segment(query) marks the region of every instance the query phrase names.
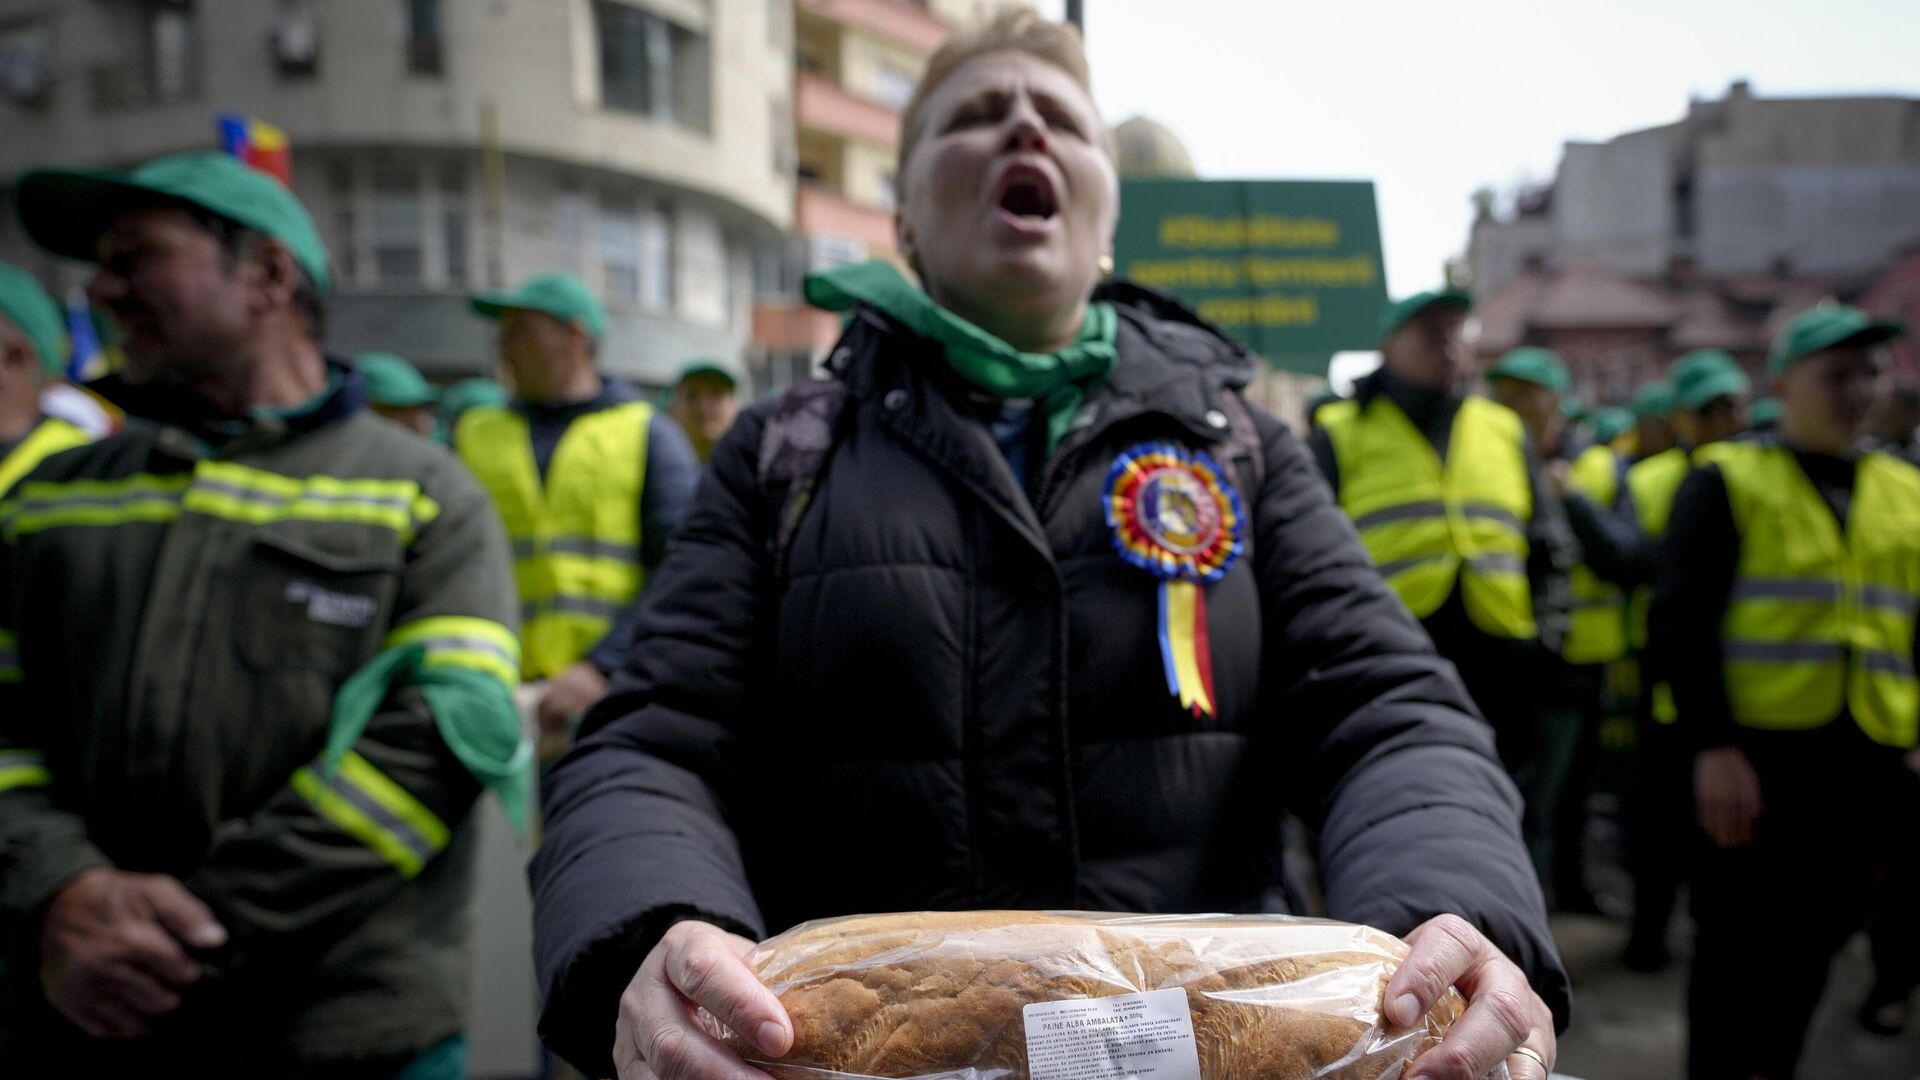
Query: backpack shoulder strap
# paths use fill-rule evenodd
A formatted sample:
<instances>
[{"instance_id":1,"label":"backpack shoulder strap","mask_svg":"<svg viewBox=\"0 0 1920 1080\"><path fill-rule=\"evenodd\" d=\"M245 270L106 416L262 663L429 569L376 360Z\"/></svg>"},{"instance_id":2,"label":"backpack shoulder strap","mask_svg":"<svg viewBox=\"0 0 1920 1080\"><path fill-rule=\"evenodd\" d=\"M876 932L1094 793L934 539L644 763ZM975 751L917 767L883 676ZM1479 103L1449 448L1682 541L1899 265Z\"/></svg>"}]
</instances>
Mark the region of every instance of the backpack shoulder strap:
<instances>
[{"instance_id":1,"label":"backpack shoulder strap","mask_svg":"<svg viewBox=\"0 0 1920 1080\"><path fill-rule=\"evenodd\" d=\"M1227 436L1215 445L1215 454L1237 471L1249 499L1263 486L1265 476L1265 456L1261 438L1251 412L1242 396L1231 388L1223 388L1219 395L1219 409L1228 419Z\"/></svg>"},{"instance_id":2,"label":"backpack shoulder strap","mask_svg":"<svg viewBox=\"0 0 1920 1080\"><path fill-rule=\"evenodd\" d=\"M1227 436L1213 446L1212 452L1228 469L1233 470L1240 485L1243 509L1248 519L1244 542L1246 554L1251 555L1256 531L1253 527L1254 503L1265 480L1265 453L1255 420L1243 397L1231 387L1223 387L1219 395L1219 409L1228 418Z\"/></svg>"},{"instance_id":3,"label":"backpack shoulder strap","mask_svg":"<svg viewBox=\"0 0 1920 1080\"><path fill-rule=\"evenodd\" d=\"M845 385L837 380L817 380L795 385L775 403L762 434L756 479L771 525L768 553L776 574L784 576L787 551L839 438L848 395Z\"/></svg>"}]
</instances>

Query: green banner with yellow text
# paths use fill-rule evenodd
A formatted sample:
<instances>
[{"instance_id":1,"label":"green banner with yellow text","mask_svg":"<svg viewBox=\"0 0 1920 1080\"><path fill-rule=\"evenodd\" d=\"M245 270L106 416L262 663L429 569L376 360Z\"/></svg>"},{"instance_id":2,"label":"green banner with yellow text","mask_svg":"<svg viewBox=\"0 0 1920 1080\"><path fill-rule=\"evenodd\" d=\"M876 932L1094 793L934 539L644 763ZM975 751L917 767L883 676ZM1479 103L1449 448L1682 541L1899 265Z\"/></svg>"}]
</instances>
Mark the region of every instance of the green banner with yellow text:
<instances>
[{"instance_id":1,"label":"green banner with yellow text","mask_svg":"<svg viewBox=\"0 0 1920 1080\"><path fill-rule=\"evenodd\" d=\"M1379 318L1387 297L1374 189L1372 182L1129 180L1123 182L1115 251L1117 274L1136 283L1172 295L1281 369L1323 376L1333 352L1374 349Z\"/></svg>"}]
</instances>

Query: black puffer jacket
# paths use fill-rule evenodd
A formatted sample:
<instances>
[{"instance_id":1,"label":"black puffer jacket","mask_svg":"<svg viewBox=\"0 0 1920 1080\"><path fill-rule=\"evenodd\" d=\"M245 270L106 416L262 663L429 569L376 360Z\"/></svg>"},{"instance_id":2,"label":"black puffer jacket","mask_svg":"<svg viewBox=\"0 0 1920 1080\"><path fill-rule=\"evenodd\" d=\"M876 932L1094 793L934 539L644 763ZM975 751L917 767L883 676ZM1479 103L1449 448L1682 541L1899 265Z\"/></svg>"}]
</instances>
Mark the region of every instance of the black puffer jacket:
<instances>
[{"instance_id":1,"label":"black puffer jacket","mask_svg":"<svg viewBox=\"0 0 1920 1080\"><path fill-rule=\"evenodd\" d=\"M863 309L834 353L850 395L840 440L778 576L769 566L767 537L778 508L755 481L766 407L748 413L724 441L656 580L628 667L546 785L546 837L532 867L545 1039L582 1068L606 1074L618 996L666 925L702 916L757 938L808 918L872 911L978 908L1063 908L1153 912L1257 910L1276 882L1278 820L1289 807L1315 827L1329 914L1403 933L1440 911L1464 914L1522 965L1564 1025L1569 995L1518 829L1519 801L1455 677L1375 572L1304 448L1277 420L1257 415L1265 459L1247 556L1207 593L1219 711L1204 721L1184 712L1165 687L1156 635L1157 582L1116 556L1100 498L1111 462L1128 446L1162 438L1202 448L1223 439L1218 394L1245 384L1253 369L1246 353L1167 300L1118 286L1120 361L1047 465L1031 501L927 344Z\"/></svg>"}]
</instances>

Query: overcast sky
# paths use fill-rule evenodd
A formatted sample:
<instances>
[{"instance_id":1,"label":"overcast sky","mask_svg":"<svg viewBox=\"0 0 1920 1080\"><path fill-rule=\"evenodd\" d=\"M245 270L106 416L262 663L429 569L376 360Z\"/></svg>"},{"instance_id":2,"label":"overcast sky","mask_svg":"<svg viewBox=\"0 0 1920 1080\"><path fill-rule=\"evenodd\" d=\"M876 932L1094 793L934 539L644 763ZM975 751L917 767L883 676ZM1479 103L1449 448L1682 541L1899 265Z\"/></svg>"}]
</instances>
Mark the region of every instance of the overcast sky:
<instances>
[{"instance_id":1,"label":"overcast sky","mask_svg":"<svg viewBox=\"0 0 1920 1080\"><path fill-rule=\"evenodd\" d=\"M1144 113L1182 138L1203 178L1373 179L1377 185L1390 291L1397 296L1440 283L1444 260L1464 248L1474 189L1489 184L1504 193L1520 180L1550 178L1565 141L1594 141L1679 119L1691 97L1716 98L1743 77L1761 97L1891 93L1920 98L1920 0L1454 0L1448 3L1353 0L1085 0L1096 102L1113 123ZM1038 0L1041 11L1060 18L1064 0Z\"/></svg>"}]
</instances>

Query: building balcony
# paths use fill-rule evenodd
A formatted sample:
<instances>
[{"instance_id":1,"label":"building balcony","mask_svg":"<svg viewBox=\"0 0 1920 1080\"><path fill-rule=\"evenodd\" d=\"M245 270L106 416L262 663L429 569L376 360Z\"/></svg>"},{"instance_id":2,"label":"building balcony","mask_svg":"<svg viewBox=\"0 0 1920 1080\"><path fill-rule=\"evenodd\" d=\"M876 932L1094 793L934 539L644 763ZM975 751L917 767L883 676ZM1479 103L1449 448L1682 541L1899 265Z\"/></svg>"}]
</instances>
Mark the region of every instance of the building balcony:
<instances>
[{"instance_id":1,"label":"building balcony","mask_svg":"<svg viewBox=\"0 0 1920 1080\"><path fill-rule=\"evenodd\" d=\"M857 203L828 188L803 182L798 188L796 222L797 231L803 235L831 235L858 241L873 255L889 254L895 247L894 217L891 211Z\"/></svg>"},{"instance_id":2,"label":"building balcony","mask_svg":"<svg viewBox=\"0 0 1920 1080\"><path fill-rule=\"evenodd\" d=\"M858 140L889 148L896 147L899 139L901 117L896 111L854 95L823 76L812 72L801 72L796 81L795 116L797 125L804 130L812 130L837 137Z\"/></svg>"},{"instance_id":3,"label":"building balcony","mask_svg":"<svg viewBox=\"0 0 1920 1080\"><path fill-rule=\"evenodd\" d=\"M937 48L948 32L948 28L942 20L907 0L799 0L801 10L840 24L855 28L923 55L929 55Z\"/></svg>"}]
</instances>

